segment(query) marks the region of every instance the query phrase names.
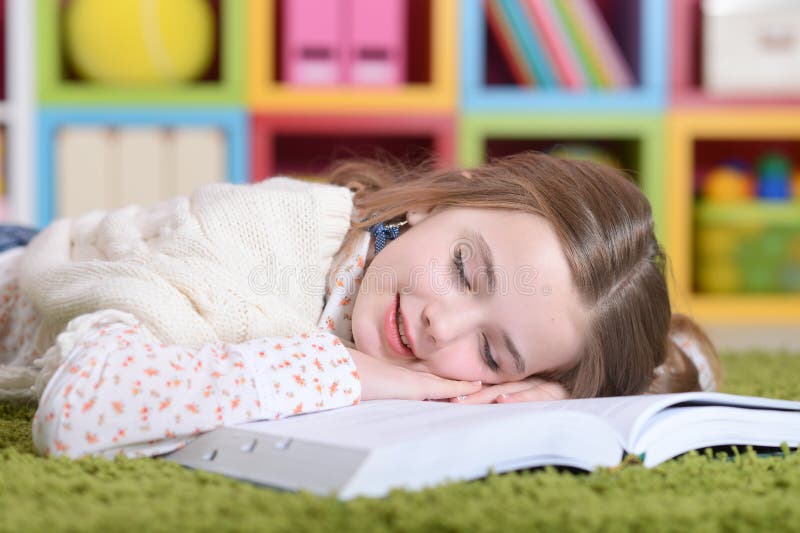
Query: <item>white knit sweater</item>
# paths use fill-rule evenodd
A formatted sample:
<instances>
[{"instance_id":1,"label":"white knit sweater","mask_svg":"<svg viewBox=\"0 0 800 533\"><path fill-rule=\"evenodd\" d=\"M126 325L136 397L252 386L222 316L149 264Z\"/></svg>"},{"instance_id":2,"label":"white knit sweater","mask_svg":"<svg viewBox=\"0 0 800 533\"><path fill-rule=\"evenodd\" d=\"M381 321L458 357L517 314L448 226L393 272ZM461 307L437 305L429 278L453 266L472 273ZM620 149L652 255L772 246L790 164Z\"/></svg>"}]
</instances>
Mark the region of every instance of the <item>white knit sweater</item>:
<instances>
[{"instance_id":1,"label":"white knit sweater","mask_svg":"<svg viewBox=\"0 0 800 533\"><path fill-rule=\"evenodd\" d=\"M212 184L201 187L189 197L178 197L150 207L132 206L110 211L95 211L74 219L60 219L49 226L28 245L19 265L20 287L43 318L36 337L36 348L43 354L73 317L105 309L117 309L135 314L162 342L197 347L216 340L237 343L253 338L296 333L314 327L322 310L326 275L350 225L352 194L347 188L279 177L248 185Z\"/></svg>"}]
</instances>

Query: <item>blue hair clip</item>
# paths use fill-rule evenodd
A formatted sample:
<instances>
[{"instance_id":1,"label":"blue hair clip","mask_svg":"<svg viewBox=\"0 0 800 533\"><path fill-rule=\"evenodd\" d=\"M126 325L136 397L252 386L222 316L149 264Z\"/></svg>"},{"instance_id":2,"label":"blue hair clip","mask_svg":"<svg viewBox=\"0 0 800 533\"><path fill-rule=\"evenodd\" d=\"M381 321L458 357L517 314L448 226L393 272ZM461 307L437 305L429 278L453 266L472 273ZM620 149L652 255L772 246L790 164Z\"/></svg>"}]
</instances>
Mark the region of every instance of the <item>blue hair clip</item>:
<instances>
[{"instance_id":1,"label":"blue hair clip","mask_svg":"<svg viewBox=\"0 0 800 533\"><path fill-rule=\"evenodd\" d=\"M374 253L376 255L386 246L387 242L399 237L399 228L407 223L407 219L400 222L388 224L381 222L371 226L369 228L370 233L375 236L375 248Z\"/></svg>"}]
</instances>

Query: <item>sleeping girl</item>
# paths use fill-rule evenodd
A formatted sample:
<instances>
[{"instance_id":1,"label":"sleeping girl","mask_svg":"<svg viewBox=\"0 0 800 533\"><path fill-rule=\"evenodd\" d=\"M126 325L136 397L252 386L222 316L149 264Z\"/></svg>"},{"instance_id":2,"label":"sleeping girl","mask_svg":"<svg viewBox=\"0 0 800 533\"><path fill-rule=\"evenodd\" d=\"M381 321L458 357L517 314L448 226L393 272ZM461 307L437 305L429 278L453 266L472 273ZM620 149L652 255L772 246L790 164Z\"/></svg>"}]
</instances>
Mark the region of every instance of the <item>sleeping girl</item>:
<instances>
[{"instance_id":1,"label":"sleeping girl","mask_svg":"<svg viewBox=\"0 0 800 533\"><path fill-rule=\"evenodd\" d=\"M437 400L464 403L496 403L716 389L721 379L720 361L707 337L688 317L671 314L663 252L655 238L650 204L621 170L529 151L466 170L409 169L371 161L345 161L333 167L325 184L279 177L248 185L213 184L151 207L132 206L55 221L29 241L17 238L0 256L0 398L31 398L39 402L32 426L35 448L43 455L153 456L179 449L199 433L226 425L342 407L373 399Z\"/></svg>"}]
</instances>

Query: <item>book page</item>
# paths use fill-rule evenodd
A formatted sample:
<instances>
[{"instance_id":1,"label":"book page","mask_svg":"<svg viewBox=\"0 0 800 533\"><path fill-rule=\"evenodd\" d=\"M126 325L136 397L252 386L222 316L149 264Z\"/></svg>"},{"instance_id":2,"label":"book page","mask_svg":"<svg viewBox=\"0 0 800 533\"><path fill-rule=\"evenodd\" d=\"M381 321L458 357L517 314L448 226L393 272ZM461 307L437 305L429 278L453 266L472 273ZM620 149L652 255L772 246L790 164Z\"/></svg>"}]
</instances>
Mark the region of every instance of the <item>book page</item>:
<instances>
[{"instance_id":1,"label":"book page","mask_svg":"<svg viewBox=\"0 0 800 533\"><path fill-rule=\"evenodd\" d=\"M648 420L663 410L679 405L733 406L755 409L769 409L795 411L800 411L800 402L711 392L689 392L681 393L567 400L546 403L559 404L558 408L597 415L607 421L615 430L624 448L629 451L633 451L636 441L641 435Z\"/></svg>"},{"instance_id":2,"label":"book page","mask_svg":"<svg viewBox=\"0 0 800 533\"><path fill-rule=\"evenodd\" d=\"M431 401L384 400L362 402L356 406L300 415L278 420L253 422L237 425L237 428L274 435L280 435L343 446L357 445L362 448L377 448L405 441L411 441L429 437L433 433L442 434L469 428L507 424L511 427L521 419L530 417L534 413L553 411L555 406L547 406L556 402L536 402L512 404L466 405ZM586 416L578 414L582 420ZM566 421L570 417L560 417Z\"/></svg>"},{"instance_id":3,"label":"book page","mask_svg":"<svg viewBox=\"0 0 800 533\"><path fill-rule=\"evenodd\" d=\"M778 447L782 442L787 442L789 446L796 447L800 438L800 411L770 410L723 406L701 406L696 405L689 407L674 407L661 411L649 419L634 447L631 451L637 454L644 454L644 466L651 467L688 451L722 445Z\"/></svg>"}]
</instances>

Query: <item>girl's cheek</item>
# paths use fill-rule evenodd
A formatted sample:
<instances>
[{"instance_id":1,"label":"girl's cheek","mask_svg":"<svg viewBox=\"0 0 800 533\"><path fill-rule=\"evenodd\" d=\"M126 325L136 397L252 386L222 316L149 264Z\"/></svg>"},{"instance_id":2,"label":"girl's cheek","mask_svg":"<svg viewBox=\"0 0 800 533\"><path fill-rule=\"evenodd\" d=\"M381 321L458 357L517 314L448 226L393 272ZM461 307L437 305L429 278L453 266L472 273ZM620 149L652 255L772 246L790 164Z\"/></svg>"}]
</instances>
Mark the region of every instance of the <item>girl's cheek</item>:
<instances>
[{"instance_id":1,"label":"girl's cheek","mask_svg":"<svg viewBox=\"0 0 800 533\"><path fill-rule=\"evenodd\" d=\"M433 358L431 366L431 373L444 378L458 380L463 380L472 381L482 379L486 379L486 367L481 364L475 357L467 354L446 354L438 354Z\"/></svg>"}]
</instances>

